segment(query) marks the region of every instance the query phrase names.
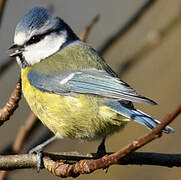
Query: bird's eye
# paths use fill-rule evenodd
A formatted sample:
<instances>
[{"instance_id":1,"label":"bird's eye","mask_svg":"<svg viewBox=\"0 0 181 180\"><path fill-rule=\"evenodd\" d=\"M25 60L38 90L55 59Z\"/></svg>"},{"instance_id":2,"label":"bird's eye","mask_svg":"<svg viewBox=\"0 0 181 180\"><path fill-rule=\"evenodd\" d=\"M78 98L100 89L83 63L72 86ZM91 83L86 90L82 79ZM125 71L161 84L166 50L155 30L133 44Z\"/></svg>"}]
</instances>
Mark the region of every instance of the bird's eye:
<instances>
[{"instance_id":1,"label":"bird's eye","mask_svg":"<svg viewBox=\"0 0 181 180\"><path fill-rule=\"evenodd\" d=\"M26 43L28 45L33 44L39 42L42 38L42 36L36 35L34 36L32 36L30 40Z\"/></svg>"}]
</instances>

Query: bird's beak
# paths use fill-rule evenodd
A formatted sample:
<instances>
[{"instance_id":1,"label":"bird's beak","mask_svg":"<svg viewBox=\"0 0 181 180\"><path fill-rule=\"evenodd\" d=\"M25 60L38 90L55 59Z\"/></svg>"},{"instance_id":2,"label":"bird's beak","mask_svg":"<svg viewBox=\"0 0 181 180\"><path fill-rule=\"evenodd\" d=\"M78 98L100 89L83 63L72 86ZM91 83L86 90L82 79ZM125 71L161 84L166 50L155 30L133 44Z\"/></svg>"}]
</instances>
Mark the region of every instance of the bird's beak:
<instances>
[{"instance_id":1,"label":"bird's beak","mask_svg":"<svg viewBox=\"0 0 181 180\"><path fill-rule=\"evenodd\" d=\"M11 57L15 57L21 55L24 50L24 47L22 46L16 45L18 44L14 44L7 50L13 50L13 54L12 52L9 56Z\"/></svg>"}]
</instances>

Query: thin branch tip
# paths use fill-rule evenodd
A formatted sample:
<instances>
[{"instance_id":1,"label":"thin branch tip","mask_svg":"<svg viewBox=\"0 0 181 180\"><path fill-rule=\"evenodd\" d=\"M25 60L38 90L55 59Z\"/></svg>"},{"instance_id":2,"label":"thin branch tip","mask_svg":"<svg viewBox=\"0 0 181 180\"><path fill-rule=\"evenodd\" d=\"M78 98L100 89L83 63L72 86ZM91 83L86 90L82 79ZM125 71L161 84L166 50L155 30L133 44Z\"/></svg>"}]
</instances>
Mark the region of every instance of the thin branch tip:
<instances>
[{"instance_id":1,"label":"thin branch tip","mask_svg":"<svg viewBox=\"0 0 181 180\"><path fill-rule=\"evenodd\" d=\"M11 94L11 95L9 99L2 109L0 109L0 126L4 124L4 122L6 122L14 112L17 109L19 101L20 101L22 92L21 91L21 80L20 77L17 83L15 88Z\"/></svg>"},{"instance_id":2,"label":"thin branch tip","mask_svg":"<svg viewBox=\"0 0 181 180\"><path fill-rule=\"evenodd\" d=\"M100 14L97 14L92 20L90 23L85 29L80 36L80 39L85 42L86 40L87 42L88 37L90 33L90 32L95 25L99 20L100 18Z\"/></svg>"}]
</instances>

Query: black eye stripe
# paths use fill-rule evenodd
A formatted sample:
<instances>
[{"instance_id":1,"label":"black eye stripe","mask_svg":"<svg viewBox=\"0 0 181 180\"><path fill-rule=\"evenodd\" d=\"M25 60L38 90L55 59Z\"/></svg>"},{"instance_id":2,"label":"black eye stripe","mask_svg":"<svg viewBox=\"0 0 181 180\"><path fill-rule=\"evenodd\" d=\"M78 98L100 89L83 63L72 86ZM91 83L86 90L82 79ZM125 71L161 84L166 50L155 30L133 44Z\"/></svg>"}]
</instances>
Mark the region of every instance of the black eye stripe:
<instances>
[{"instance_id":1,"label":"black eye stripe","mask_svg":"<svg viewBox=\"0 0 181 180\"><path fill-rule=\"evenodd\" d=\"M47 35L51 34L53 32L57 33L59 31L57 30L58 31L53 30L55 31L51 30L49 31L48 31L44 33L39 35L35 35L30 38L25 44L26 45L30 45L36 43L40 41Z\"/></svg>"},{"instance_id":2,"label":"black eye stripe","mask_svg":"<svg viewBox=\"0 0 181 180\"><path fill-rule=\"evenodd\" d=\"M30 45L38 42L44 38L45 37L44 33L43 35L36 35L31 37L31 39L26 42L26 45Z\"/></svg>"}]
</instances>

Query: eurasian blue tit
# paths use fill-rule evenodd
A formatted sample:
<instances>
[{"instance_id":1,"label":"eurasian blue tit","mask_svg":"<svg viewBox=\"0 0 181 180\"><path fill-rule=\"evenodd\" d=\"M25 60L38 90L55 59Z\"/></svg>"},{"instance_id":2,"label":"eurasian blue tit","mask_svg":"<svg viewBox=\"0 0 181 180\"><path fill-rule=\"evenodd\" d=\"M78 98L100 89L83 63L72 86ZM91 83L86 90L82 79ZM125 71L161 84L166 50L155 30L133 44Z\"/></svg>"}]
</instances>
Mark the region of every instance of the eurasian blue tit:
<instances>
[{"instance_id":1,"label":"eurasian blue tit","mask_svg":"<svg viewBox=\"0 0 181 180\"><path fill-rule=\"evenodd\" d=\"M62 138L66 137L83 140L93 140L102 138L104 142L106 136L110 135L115 132L119 131L130 121L135 121L151 129L155 128L160 122L139 110L135 109L132 102L144 103L154 105L155 102L145 97L140 95L131 87L125 82L120 80L118 76L105 61L89 44L82 42L69 26L60 18L51 14L47 9L36 7L29 11L20 21L16 26L14 38L14 45L9 49L14 49L14 52L9 56L16 57L18 63L21 68L22 90L25 98L31 109L44 124L58 137ZM173 133L174 131L171 127L167 126L163 131L166 133Z\"/></svg>"}]
</instances>

